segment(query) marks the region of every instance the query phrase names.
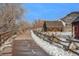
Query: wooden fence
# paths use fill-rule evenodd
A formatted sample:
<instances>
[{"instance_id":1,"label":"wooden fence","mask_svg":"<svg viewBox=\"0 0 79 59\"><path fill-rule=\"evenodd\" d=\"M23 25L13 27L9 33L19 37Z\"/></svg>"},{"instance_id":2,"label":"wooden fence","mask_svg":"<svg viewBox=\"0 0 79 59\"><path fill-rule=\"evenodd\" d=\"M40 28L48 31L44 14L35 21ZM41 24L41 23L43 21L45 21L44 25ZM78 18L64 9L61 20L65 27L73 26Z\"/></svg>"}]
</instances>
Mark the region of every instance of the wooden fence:
<instances>
[{"instance_id":1,"label":"wooden fence","mask_svg":"<svg viewBox=\"0 0 79 59\"><path fill-rule=\"evenodd\" d=\"M8 31L6 32L0 33L0 46L2 46L3 42L4 44L6 40L7 42L7 39L14 35L14 32L12 31Z\"/></svg>"},{"instance_id":2,"label":"wooden fence","mask_svg":"<svg viewBox=\"0 0 79 59\"><path fill-rule=\"evenodd\" d=\"M69 39L67 39L68 41L63 41L56 37L53 33L52 36L49 36L45 34L42 34L43 33L37 32L37 31L33 31L39 38L43 39L45 41L49 42L50 44L53 44L54 43L59 44L54 46L60 47L58 47L63 49L67 51L70 51L76 54L79 55L79 52L77 52L70 49L69 49L69 46L71 42L76 42L77 41L69 40ZM57 41L54 41L55 38ZM64 45L68 43L68 45ZM65 44L62 43L65 43ZM78 42L77 42L78 43ZM62 47L61 46L62 46Z\"/></svg>"}]
</instances>

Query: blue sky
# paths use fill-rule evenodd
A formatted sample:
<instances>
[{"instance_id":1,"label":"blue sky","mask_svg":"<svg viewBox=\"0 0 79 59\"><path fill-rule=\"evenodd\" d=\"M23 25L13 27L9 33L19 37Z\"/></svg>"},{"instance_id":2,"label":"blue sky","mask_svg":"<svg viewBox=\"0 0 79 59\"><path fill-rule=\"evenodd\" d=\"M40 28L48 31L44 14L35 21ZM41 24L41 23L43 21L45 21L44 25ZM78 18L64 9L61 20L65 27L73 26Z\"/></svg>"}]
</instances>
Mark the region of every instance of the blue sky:
<instances>
[{"instance_id":1,"label":"blue sky","mask_svg":"<svg viewBox=\"0 0 79 59\"><path fill-rule=\"evenodd\" d=\"M23 8L28 11L24 13L24 17L26 21L27 20L30 22L32 22L39 19L53 20L55 20L59 19L65 16L71 12L75 11L79 11L79 3L25 3L27 4L22 4Z\"/></svg>"}]
</instances>

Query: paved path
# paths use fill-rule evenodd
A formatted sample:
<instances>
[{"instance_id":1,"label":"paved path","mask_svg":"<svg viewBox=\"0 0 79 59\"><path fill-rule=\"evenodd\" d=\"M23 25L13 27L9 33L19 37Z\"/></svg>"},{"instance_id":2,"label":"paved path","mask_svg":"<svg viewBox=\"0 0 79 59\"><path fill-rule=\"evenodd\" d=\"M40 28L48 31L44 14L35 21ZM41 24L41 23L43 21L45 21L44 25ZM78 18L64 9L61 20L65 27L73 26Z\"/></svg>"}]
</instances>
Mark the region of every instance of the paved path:
<instances>
[{"instance_id":1,"label":"paved path","mask_svg":"<svg viewBox=\"0 0 79 59\"><path fill-rule=\"evenodd\" d=\"M13 43L13 47L11 48L13 48L12 52L13 56L48 56L48 54L41 48L34 42L31 36L30 31L27 31L25 35L22 35L15 39Z\"/></svg>"}]
</instances>

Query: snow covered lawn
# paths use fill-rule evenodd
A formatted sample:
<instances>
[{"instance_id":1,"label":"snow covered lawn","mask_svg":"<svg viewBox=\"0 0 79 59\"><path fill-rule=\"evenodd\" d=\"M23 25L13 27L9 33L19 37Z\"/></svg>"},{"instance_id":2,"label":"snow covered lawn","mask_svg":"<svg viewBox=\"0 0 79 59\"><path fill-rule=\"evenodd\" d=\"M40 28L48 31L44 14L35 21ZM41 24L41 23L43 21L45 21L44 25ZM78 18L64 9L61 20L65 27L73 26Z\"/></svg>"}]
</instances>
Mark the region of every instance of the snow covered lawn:
<instances>
[{"instance_id":1,"label":"snow covered lawn","mask_svg":"<svg viewBox=\"0 0 79 59\"><path fill-rule=\"evenodd\" d=\"M41 39L34 34L32 30L31 32L31 35L34 41L42 48L50 55L55 56L75 56L77 55L71 52L67 51L66 51L62 49L57 47L57 46L54 45L49 43L50 42L47 42L42 39Z\"/></svg>"}]
</instances>

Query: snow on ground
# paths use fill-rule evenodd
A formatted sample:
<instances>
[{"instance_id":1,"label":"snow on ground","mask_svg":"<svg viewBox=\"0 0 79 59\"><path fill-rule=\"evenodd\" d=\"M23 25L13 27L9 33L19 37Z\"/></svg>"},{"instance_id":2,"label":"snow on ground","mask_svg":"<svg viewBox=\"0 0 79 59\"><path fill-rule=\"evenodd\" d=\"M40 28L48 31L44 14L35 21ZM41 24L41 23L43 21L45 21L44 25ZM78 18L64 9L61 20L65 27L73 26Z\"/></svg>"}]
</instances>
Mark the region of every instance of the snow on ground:
<instances>
[{"instance_id":1,"label":"snow on ground","mask_svg":"<svg viewBox=\"0 0 79 59\"><path fill-rule=\"evenodd\" d=\"M1 47L0 46L1 55L3 55L3 53L6 53L12 52L12 43L14 39L16 36L15 34L14 36L13 36L10 38L5 42L4 41L4 45L3 43ZM6 55L10 55L12 54L8 54ZM4 54L4 55L5 55L6 54Z\"/></svg>"},{"instance_id":2,"label":"snow on ground","mask_svg":"<svg viewBox=\"0 0 79 59\"><path fill-rule=\"evenodd\" d=\"M72 33L70 32L41 32L44 34L53 35L51 34L60 35L72 35Z\"/></svg>"},{"instance_id":3,"label":"snow on ground","mask_svg":"<svg viewBox=\"0 0 79 59\"><path fill-rule=\"evenodd\" d=\"M55 56L75 56L77 55L71 52L69 52L57 47L57 46L54 45L49 43L50 42L47 42L42 39L41 39L34 34L32 30L31 33L31 34L34 41L42 48L50 55Z\"/></svg>"},{"instance_id":4,"label":"snow on ground","mask_svg":"<svg viewBox=\"0 0 79 59\"><path fill-rule=\"evenodd\" d=\"M6 47L8 46L12 46L11 45L13 41L13 37L14 38L17 36L15 35L10 38L5 42L4 43L3 45L2 43L1 50Z\"/></svg>"},{"instance_id":5,"label":"snow on ground","mask_svg":"<svg viewBox=\"0 0 79 59\"><path fill-rule=\"evenodd\" d=\"M64 41L68 41L65 39L70 39L72 37L72 33L70 32L42 32L42 34L45 34L49 36L53 36L51 35L53 34L61 40Z\"/></svg>"}]
</instances>

